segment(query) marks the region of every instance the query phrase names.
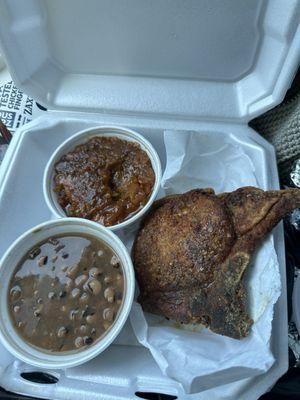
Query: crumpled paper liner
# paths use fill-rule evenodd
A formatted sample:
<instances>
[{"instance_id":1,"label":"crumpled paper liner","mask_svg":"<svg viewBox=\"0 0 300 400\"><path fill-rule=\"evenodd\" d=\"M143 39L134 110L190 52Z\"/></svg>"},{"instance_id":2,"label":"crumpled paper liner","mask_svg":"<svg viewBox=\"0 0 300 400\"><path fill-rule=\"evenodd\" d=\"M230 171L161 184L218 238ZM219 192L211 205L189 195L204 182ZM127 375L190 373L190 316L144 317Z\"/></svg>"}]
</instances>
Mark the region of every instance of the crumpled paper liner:
<instances>
[{"instance_id":1,"label":"crumpled paper liner","mask_svg":"<svg viewBox=\"0 0 300 400\"><path fill-rule=\"evenodd\" d=\"M246 274L245 280L249 295L249 309L254 322L249 337L238 340L216 334L201 326L181 326L162 317L144 313L139 303L134 303L131 315L131 324L139 342L149 350L163 373L181 383L187 393L195 393L245 378L264 373L272 366L274 359L270 349L270 341L274 306L280 294L281 283L277 258L273 243L272 237L268 237L258 250ZM231 142L229 137L210 133L166 131L164 136L167 158L167 163L162 182L162 186L166 194L182 193L191 189L212 187L217 193L234 190L241 186L251 185L257 186L254 165L241 147ZM132 236L127 241L132 244Z\"/></svg>"}]
</instances>

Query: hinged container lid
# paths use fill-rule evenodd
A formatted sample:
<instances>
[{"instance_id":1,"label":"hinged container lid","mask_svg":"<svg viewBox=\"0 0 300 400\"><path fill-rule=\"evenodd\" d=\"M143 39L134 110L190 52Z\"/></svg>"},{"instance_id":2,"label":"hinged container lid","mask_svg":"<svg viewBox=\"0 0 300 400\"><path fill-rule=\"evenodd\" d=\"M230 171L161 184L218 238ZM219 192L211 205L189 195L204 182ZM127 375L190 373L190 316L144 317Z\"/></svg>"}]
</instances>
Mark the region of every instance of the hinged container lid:
<instances>
[{"instance_id":1,"label":"hinged container lid","mask_svg":"<svg viewBox=\"0 0 300 400\"><path fill-rule=\"evenodd\" d=\"M88 0L29 0L22 2L15 0L0 0L0 36L2 47L14 80L21 89L48 108L62 110L79 110L89 112L99 112L147 114L186 118L246 121L279 103L289 86L300 59L300 2L296 0L154 0Z\"/></svg>"}]
</instances>

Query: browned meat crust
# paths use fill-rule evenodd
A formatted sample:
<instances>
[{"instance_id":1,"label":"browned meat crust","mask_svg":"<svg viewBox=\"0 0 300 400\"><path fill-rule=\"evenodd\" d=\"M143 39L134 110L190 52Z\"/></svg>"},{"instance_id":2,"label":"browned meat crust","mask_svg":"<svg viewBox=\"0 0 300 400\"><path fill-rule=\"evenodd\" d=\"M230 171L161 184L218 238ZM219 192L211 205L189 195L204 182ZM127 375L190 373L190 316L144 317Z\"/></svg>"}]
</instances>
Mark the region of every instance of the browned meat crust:
<instances>
[{"instance_id":1,"label":"browned meat crust","mask_svg":"<svg viewBox=\"0 0 300 400\"><path fill-rule=\"evenodd\" d=\"M288 212L300 206L300 190L294 189L267 192L253 187L243 187L231 193L224 193L217 196L212 189L199 189L190 191L184 194L167 197L156 202L142 224L136 238L133 249L133 259L140 290L139 301L145 311L165 316L173 320L188 323L203 323L215 332L235 338L241 338L248 335L252 322L247 310L247 296L243 282L243 275L249 264L250 258L259 242L283 217Z\"/></svg>"}]
</instances>

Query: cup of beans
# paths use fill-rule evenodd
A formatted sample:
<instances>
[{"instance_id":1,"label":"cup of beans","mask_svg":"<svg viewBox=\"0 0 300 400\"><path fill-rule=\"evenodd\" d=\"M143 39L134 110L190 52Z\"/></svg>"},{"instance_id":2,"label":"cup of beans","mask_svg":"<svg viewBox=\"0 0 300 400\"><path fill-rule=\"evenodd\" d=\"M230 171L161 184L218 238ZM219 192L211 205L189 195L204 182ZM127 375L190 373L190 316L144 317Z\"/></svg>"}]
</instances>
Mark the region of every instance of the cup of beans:
<instances>
[{"instance_id":1,"label":"cup of beans","mask_svg":"<svg viewBox=\"0 0 300 400\"><path fill-rule=\"evenodd\" d=\"M51 157L45 169L43 183L43 189L45 200L52 214L57 218L66 217L75 217L88 219L114 230L124 228L139 220L147 211L154 201L160 188L161 176L161 166L159 158L153 146L142 136L134 131L126 128L107 126L101 126L84 130L70 137L57 148Z\"/></svg>"},{"instance_id":2,"label":"cup of beans","mask_svg":"<svg viewBox=\"0 0 300 400\"><path fill-rule=\"evenodd\" d=\"M99 354L111 344L122 328L130 312L134 293L134 274L131 259L124 245L114 233L95 222L77 218L63 218L43 223L29 230L15 241L7 251L0 262L1 301L0 316L0 338L5 347L16 357L32 365L50 368L64 368L71 367L84 363Z\"/></svg>"}]
</instances>

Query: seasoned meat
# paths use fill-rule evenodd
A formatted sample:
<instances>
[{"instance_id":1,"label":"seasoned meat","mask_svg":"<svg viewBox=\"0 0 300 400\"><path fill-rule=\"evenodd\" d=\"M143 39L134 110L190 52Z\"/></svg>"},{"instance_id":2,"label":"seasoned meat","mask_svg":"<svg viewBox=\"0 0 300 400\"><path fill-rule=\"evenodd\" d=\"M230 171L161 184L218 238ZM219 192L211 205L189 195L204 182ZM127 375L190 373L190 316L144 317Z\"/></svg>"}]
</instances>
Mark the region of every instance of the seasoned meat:
<instances>
[{"instance_id":1,"label":"seasoned meat","mask_svg":"<svg viewBox=\"0 0 300 400\"><path fill-rule=\"evenodd\" d=\"M294 189L267 192L253 187L243 187L233 192L216 195L212 189L201 189L193 190L181 195L170 196L156 202L144 220L137 235L133 248L133 260L140 291L139 301L145 311L161 315L173 320L185 323L201 323L209 327L214 332L235 338L241 338L247 336L253 323L247 311L247 295L243 281L243 275L257 246L268 232L290 211L300 206L300 190Z\"/></svg>"}]
</instances>

